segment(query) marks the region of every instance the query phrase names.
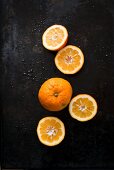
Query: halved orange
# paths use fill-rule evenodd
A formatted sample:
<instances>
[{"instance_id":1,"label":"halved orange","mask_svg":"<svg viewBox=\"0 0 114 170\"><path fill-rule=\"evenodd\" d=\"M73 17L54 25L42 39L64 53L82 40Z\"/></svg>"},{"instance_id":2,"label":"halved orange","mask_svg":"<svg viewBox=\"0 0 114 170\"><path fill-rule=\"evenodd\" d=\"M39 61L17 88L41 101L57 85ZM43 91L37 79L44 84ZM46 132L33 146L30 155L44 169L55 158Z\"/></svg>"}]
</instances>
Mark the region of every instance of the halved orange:
<instances>
[{"instance_id":1,"label":"halved orange","mask_svg":"<svg viewBox=\"0 0 114 170\"><path fill-rule=\"evenodd\" d=\"M37 129L37 134L40 141L42 143L45 145L50 146L54 146L59 144L60 143L61 143L65 136L65 127L62 121L59 119L55 117L46 117L42 119L41 119L38 124Z\"/></svg>"},{"instance_id":2,"label":"halved orange","mask_svg":"<svg viewBox=\"0 0 114 170\"><path fill-rule=\"evenodd\" d=\"M72 99L69 105L69 112L71 116L75 119L79 120L80 121L87 121L91 119L96 115L97 111L97 103L95 99L91 96L87 94L81 94L79 95L78 95Z\"/></svg>"},{"instance_id":3,"label":"halved orange","mask_svg":"<svg viewBox=\"0 0 114 170\"><path fill-rule=\"evenodd\" d=\"M81 50L81 49L78 48L78 47L71 45L69 45L65 47L58 52L55 58L55 64L56 66L62 73L67 74L73 74L79 71L82 67L84 63L84 56Z\"/></svg>"},{"instance_id":4,"label":"halved orange","mask_svg":"<svg viewBox=\"0 0 114 170\"><path fill-rule=\"evenodd\" d=\"M43 45L46 49L54 51L60 50L62 48L66 45L68 38L68 34L67 30L64 26L60 25L54 25L52 26L51 26L47 29L46 30L43 35L42 38Z\"/></svg>"}]
</instances>

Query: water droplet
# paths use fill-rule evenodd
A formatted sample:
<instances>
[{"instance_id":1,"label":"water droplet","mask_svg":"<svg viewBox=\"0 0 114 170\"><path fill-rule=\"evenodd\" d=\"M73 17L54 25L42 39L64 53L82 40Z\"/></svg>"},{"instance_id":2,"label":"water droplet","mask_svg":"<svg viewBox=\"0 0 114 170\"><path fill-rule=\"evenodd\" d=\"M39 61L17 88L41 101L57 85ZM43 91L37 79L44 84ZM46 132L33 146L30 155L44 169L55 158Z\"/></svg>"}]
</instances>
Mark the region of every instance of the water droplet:
<instances>
[{"instance_id":1,"label":"water droplet","mask_svg":"<svg viewBox=\"0 0 114 170\"><path fill-rule=\"evenodd\" d=\"M20 61L24 62L26 60L23 59Z\"/></svg>"},{"instance_id":2,"label":"water droplet","mask_svg":"<svg viewBox=\"0 0 114 170\"><path fill-rule=\"evenodd\" d=\"M28 76L30 76L32 75L28 73Z\"/></svg>"},{"instance_id":3,"label":"water droplet","mask_svg":"<svg viewBox=\"0 0 114 170\"><path fill-rule=\"evenodd\" d=\"M31 69L27 71L29 72L27 73L32 73L33 71L33 69Z\"/></svg>"},{"instance_id":4,"label":"water droplet","mask_svg":"<svg viewBox=\"0 0 114 170\"><path fill-rule=\"evenodd\" d=\"M25 71L23 74L26 75Z\"/></svg>"}]
</instances>

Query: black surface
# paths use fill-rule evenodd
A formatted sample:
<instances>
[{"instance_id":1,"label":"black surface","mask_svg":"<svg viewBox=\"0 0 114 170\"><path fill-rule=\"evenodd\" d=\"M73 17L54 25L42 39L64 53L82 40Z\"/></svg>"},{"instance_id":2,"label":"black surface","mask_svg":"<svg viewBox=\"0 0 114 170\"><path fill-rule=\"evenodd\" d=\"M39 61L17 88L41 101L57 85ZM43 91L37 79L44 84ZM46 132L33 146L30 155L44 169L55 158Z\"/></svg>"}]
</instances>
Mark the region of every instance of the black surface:
<instances>
[{"instance_id":1,"label":"black surface","mask_svg":"<svg viewBox=\"0 0 114 170\"><path fill-rule=\"evenodd\" d=\"M105 168L107 169L114 168L114 83L114 4L114 0L63 0L26 0L2 0L2 33L3 37L2 48L2 89L2 104L3 108L2 119L2 168L52 168L75 169L80 167L87 168ZM71 84L73 88L73 96L74 96L80 93L87 93L91 95L97 100L99 108L96 116L93 120L83 123L77 121L71 118L67 108L62 111L57 113L49 112L41 107L37 99L37 92L43 82L52 77L61 77L67 79ZM55 53L47 50L42 46L41 38L45 28L54 24L60 24L65 26L69 33L69 39L68 44L72 44L81 48L85 56L85 63L80 72L74 75L64 75L55 67L54 60ZM58 146L50 148L41 144L37 138L36 129L38 121L42 118L49 115L57 116L64 122L66 129L66 136L63 142Z\"/></svg>"}]
</instances>

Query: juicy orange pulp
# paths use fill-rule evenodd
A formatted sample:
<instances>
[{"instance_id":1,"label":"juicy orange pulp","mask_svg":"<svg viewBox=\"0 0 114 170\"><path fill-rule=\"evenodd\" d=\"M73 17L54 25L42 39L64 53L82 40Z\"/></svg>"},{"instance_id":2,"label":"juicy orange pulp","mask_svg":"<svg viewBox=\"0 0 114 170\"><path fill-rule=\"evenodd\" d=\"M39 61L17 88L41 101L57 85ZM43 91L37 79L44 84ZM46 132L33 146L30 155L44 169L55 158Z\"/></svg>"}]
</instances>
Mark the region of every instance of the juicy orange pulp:
<instances>
[{"instance_id":1,"label":"juicy orange pulp","mask_svg":"<svg viewBox=\"0 0 114 170\"><path fill-rule=\"evenodd\" d=\"M73 106L72 111L75 112L76 112L77 116L81 117L82 118L91 116L91 115L94 110L94 106L92 102L87 99L89 98L81 98L79 99L75 102L74 102L72 106Z\"/></svg>"},{"instance_id":2,"label":"juicy orange pulp","mask_svg":"<svg viewBox=\"0 0 114 170\"><path fill-rule=\"evenodd\" d=\"M72 99L69 105L69 111L72 117L80 121L86 121L91 119L96 115L97 111L97 104L95 100L92 96L85 94L81 94L79 95L78 95Z\"/></svg>"},{"instance_id":3,"label":"juicy orange pulp","mask_svg":"<svg viewBox=\"0 0 114 170\"><path fill-rule=\"evenodd\" d=\"M51 146L53 146L59 144L63 139L65 135L65 130L64 125L61 120L55 117L46 117L42 119L41 120L39 123L37 130L38 136L41 142L46 145Z\"/></svg>"},{"instance_id":4,"label":"juicy orange pulp","mask_svg":"<svg viewBox=\"0 0 114 170\"><path fill-rule=\"evenodd\" d=\"M82 52L78 47L70 45L69 45L65 47L58 52L55 58L55 64L59 70L65 74L73 74L79 71L81 68L84 62L84 57Z\"/></svg>"},{"instance_id":5,"label":"juicy orange pulp","mask_svg":"<svg viewBox=\"0 0 114 170\"><path fill-rule=\"evenodd\" d=\"M53 46L53 47L57 46L57 44L61 43L62 40L64 36L63 30L60 29L60 28L56 28L51 30L47 33L46 38L47 36L46 41L46 42L49 46Z\"/></svg>"},{"instance_id":6,"label":"juicy orange pulp","mask_svg":"<svg viewBox=\"0 0 114 170\"><path fill-rule=\"evenodd\" d=\"M65 27L61 25L53 25L49 27L44 33L42 37L43 46L49 50L55 51L59 50L65 46L67 42L68 38L68 33Z\"/></svg>"}]
</instances>

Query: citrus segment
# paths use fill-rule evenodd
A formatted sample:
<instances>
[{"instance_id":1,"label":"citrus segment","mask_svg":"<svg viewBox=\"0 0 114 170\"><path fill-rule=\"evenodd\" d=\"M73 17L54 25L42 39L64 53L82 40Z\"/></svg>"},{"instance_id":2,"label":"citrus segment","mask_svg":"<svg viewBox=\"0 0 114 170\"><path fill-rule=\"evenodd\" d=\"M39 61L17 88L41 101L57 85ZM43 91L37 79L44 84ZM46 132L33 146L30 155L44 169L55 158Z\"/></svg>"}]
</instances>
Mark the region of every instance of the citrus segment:
<instances>
[{"instance_id":1,"label":"citrus segment","mask_svg":"<svg viewBox=\"0 0 114 170\"><path fill-rule=\"evenodd\" d=\"M63 122L59 119L55 117L46 117L42 119L41 119L38 124L37 129L37 133L38 137L41 142L42 143L48 146L54 146L58 144L64 139L65 133L65 128Z\"/></svg>"}]
</instances>

